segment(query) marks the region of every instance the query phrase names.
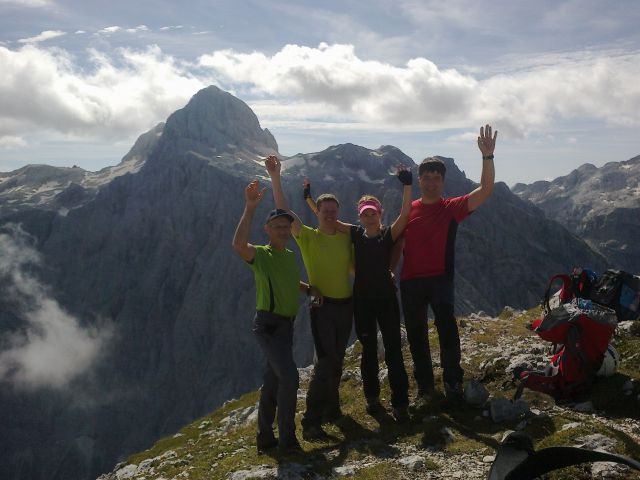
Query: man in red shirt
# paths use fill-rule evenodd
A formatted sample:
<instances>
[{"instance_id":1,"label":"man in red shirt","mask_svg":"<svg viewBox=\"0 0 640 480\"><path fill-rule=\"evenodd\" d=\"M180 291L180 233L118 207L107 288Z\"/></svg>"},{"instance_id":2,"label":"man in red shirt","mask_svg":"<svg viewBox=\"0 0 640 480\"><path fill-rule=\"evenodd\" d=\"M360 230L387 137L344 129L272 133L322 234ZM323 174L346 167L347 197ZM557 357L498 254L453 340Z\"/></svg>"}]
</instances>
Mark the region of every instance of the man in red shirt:
<instances>
[{"instance_id":1,"label":"man in red shirt","mask_svg":"<svg viewBox=\"0 0 640 480\"><path fill-rule=\"evenodd\" d=\"M408 224L404 232L403 252L404 258L400 284L403 310L407 335L414 364L414 374L418 387L418 399L426 397L434 390L434 378L427 331L427 311L429 304L434 313L439 340L445 392L448 404L462 399L462 389L463 371L460 365L461 355L459 334L454 313L454 254L455 240L458 224L481 205L492 193L495 175L493 159L497 131L492 135L492 127L488 124L480 129L478 144L483 160L480 186L470 193L459 197L442 198L446 169L444 163L437 158L426 158L419 166L419 184L422 196L413 202Z\"/></svg>"}]
</instances>

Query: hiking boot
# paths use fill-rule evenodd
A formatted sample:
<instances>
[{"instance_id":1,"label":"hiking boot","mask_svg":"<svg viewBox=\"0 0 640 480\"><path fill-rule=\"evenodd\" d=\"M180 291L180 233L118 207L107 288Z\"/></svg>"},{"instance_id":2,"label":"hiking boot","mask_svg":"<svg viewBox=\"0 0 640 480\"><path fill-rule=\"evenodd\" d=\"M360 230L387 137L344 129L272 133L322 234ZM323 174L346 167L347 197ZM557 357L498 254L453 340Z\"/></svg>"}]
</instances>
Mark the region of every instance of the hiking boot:
<instances>
[{"instance_id":1,"label":"hiking boot","mask_svg":"<svg viewBox=\"0 0 640 480\"><path fill-rule=\"evenodd\" d=\"M344 417L343 412L339 409L324 413L322 417L322 423L334 423L338 421Z\"/></svg>"},{"instance_id":2,"label":"hiking boot","mask_svg":"<svg viewBox=\"0 0 640 480\"><path fill-rule=\"evenodd\" d=\"M464 403L464 397L462 385L459 381L453 385L445 383L445 398L441 404L441 409L446 411L455 408L462 406Z\"/></svg>"},{"instance_id":3,"label":"hiking boot","mask_svg":"<svg viewBox=\"0 0 640 480\"><path fill-rule=\"evenodd\" d=\"M289 455L305 453L303 449L299 442L296 440L284 443L280 443L278 446L278 453L282 455Z\"/></svg>"},{"instance_id":4,"label":"hiking boot","mask_svg":"<svg viewBox=\"0 0 640 480\"><path fill-rule=\"evenodd\" d=\"M412 407L415 409L421 409L427 406L428 403L432 401L433 395L433 390L419 390L412 402Z\"/></svg>"},{"instance_id":5,"label":"hiking boot","mask_svg":"<svg viewBox=\"0 0 640 480\"><path fill-rule=\"evenodd\" d=\"M366 412L373 417L377 417L385 412L384 408L380 402L378 397L377 397L367 399L366 404Z\"/></svg>"},{"instance_id":6,"label":"hiking boot","mask_svg":"<svg viewBox=\"0 0 640 480\"><path fill-rule=\"evenodd\" d=\"M400 424L404 424L410 421L410 418L407 407L394 407L392 411L394 419L395 419L396 423Z\"/></svg>"},{"instance_id":7,"label":"hiking boot","mask_svg":"<svg viewBox=\"0 0 640 480\"><path fill-rule=\"evenodd\" d=\"M265 440L256 440L256 447L259 455L266 452L272 450L278 446L278 442L276 438L274 436L273 438Z\"/></svg>"},{"instance_id":8,"label":"hiking boot","mask_svg":"<svg viewBox=\"0 0 640 480\"><path fill-rule=\"evenodd\" d=\"M327 433L318 425L310 425L312 426L303 427L303 431L302 433L303 439L310 442L322 440L328 437Z\"/></svg>"}]
</instances>

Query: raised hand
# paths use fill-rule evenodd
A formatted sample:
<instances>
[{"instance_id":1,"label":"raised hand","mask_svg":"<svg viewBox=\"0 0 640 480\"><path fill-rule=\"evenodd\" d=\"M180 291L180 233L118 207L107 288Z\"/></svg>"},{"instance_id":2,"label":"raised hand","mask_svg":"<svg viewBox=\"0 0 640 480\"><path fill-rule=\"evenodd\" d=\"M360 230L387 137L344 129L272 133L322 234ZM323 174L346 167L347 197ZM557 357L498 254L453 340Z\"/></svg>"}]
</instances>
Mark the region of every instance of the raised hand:
<instances>
[{"instance_id":1,"label":"raised hand","mask_svg":"<svg viewBox=\"0 0 640 480\"><path fill-rule=\"evenodd\" d=\"M404 185L412 186L412 172L404 165L401 164L397 166L396 176L400 182Z\"/></svg>"},{"instance_id":2,"label":"raised hand","mask_svg":"<svg viewBox=\"0 0 640 480\"><path fill-rule=\"evenodd\" d=\"M281 163L279 159L274 155L269 155L265 160L265 165L270 176L277 174L279 175L281 170Z\"/></svg>"},{"instance_id":3,"label":"raised hand","mask_svg":"<svg viewBox=\"0 0 640 480\"><path fill-rule=\"evenodd\" d=\"M266 187L261 189L258 180L254 180L245 189L245 201L247 208L251 209L255 209L258 205L262 199L265 191L266 191Z\"/></svg>"},{"instance_id":4,"label":"raised hand","mask_svg":"<svg viewBox=\"0 0 640 480\"><path fill-rule=\"evenodd\" d=\"M311 198L311 184L308 178L306 176L303 181L303 195L304 199Z\"/></svg>"},{"instance_id":5,"label":"raised hand","mask_svg":"<svg viewBox=\"0 0 640 480\"><path fill-rule=\"evenodd\" d=\"M492 155L494 152L497 135L498 134L497 129L493 134L492 138L492 127L488 124L484 127L480 127L480 135L477 140L479 148L483 156Z\"/></svg>"}]
</instances>

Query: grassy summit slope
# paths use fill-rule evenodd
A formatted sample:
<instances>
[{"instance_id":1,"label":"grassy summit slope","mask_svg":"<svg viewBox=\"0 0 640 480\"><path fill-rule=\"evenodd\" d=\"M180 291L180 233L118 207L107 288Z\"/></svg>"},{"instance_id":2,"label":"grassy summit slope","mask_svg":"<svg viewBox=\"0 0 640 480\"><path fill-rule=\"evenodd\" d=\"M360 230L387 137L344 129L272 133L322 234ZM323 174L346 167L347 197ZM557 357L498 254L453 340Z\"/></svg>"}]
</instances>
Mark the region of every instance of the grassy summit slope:
<instances>
[{"instance_id":1,"label":"grassy summit slope","mask_svg":"<svg viewBox=\"0 0 640 480\"><path fill-rule=\"evenodd\" d=\"M356 479L486 478L495 451L506 430L523 430L531 436L537 449L555 445L591 445L640 459L640 341L640 324L624 323L616 331L615 343L622 360L618 373L612 377L600 379L594 387L592 400L595 411L588 413L557 407L549 397L526 390L523 398L529 403L531 413L509 422L494 423L488 409L466 405L444 413L439 406L442 397L437 394L425 405L411 411L413 419L407 424L397 426L389 415L377 420L366 414L359 371L359 343L354 344L346 357L341 392L344 417L335 424L324 425L331 438L322 442L302 442L304 453L283 457L275 453L258 455L255 445L257 391L226 403L219 409L185 427L173 436L160 440L150 449L132 456L101 479L163 479L332 478L347 476ZM459 320L466 380L480 378L493 397L511 398L516 388L510 381L510 370L520 362L543 366L549 357L547 345L526 329L526 324L540 314L539 308L521 313L506 309L498 318L491 318L477 313ZM605 464L593 464L556 471L547 478L556 479L627 478L640 478L638 473ZM302 368L297 421L304 410L304 399L310 371ZM438 351L437 336L432 328L430 332L432 352ZM390 395L385 379L381 398L386 406ZM409 351L405 346L405 362L410 374L412 365ZM381 376L386 373L381 363ZM439 367L437 355L434 364Z\"/></svg>"}]
</instances>

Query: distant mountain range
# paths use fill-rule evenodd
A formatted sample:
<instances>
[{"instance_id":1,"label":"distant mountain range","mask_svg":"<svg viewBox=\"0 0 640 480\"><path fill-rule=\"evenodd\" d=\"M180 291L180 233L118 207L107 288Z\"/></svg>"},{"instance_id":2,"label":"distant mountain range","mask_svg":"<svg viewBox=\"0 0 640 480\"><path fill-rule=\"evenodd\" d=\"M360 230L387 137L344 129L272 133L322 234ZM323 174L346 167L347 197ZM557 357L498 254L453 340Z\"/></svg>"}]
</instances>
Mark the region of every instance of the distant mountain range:
<instances>
[{"instance_id":1,"label":"distant mountain range","mask_svg":"<svg viewBox=\"0 0 640 480\"><path fill-rule=\"evenodd\" d=\"M43 260L28 270L87 332L106 324L112 333L94 367L62 389L21 390L5 379L6 388L0 388L1 479L66 480L95 478L131 453L145 448L161 437L259 384L261 359L250 330L255 295L251 271L230 250L231 237L243 208L243 189L252 178L268 182L261 158L278 150L275 139L245 103L214 86L197 93L187 105L140 138L119 165L93 173L77 168L30 166L0 176L0 233L13 236L18 223ZM522 308L537 304L549 276L577 265L588 265L600 270L615 262L598 253L563 225L498 182L492 198L459 227L457 249L457 308L460 314L480 310L495 314L506 305ZM341 199L343 220L356 222L355 202L363 192L377 195L385 205L384 222L391 222L399 210L402 187L388 172L399 163L412 164L412 160L392 145L372 150L349 143L283 159L284 186L292 207L311 226L316 224L301 195L303 176L311 177L314 195L331 190ZM30 327L6 289L0 296L0 339L23 337ZM307 313L303 307L296 323L296 357L299 364L309 364L312 352ZM443 158L447 166L446 195L460 195L476 187L450 159ZM256 244L266 241L258 220L251 233ZM261 219L273 205L269 194L255 217ZM5 277L0 284L9 285L14 279Z\"/></svg>"},{"instance_id":2,"label":"distant mountain range","mask_svg":"<svg viewBox=\"0 0 640 480\"><path fill-rule=\"evenodd\" d=\"M552 181L539 181L530 185L518 184L514 186L513 191L522 198L529 200L541 208L549 219L556 220L585 241L593 248L601 253L616 267L632 272L640 272L640 190L640 155L629 160L621 162L610 162L599 168L589 164L583 165L566 176L560 177Z\"/></svg>"}]
</instances>

